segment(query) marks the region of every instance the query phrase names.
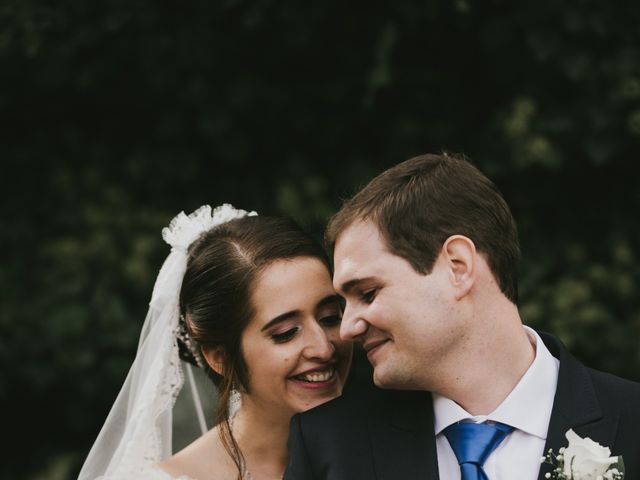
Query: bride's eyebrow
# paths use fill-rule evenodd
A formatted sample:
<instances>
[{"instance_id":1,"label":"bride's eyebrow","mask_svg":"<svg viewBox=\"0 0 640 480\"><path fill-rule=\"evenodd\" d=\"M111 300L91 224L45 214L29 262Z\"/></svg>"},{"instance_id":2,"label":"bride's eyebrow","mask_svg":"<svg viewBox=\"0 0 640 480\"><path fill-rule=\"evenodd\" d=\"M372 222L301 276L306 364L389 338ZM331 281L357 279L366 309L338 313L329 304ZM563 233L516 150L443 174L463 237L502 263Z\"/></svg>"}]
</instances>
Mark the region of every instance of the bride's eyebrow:
<instances>
[{"instance_id":1,"label":"bride's eyebrow","mask_svg":"<svg viewBox=\"0 0 640 480\"><path fill-rule=\"evenodd\" d=\"M332 294L327 296L318 302L318 303L316 307L316 311L326 306L331 305L339 305L340 303L340 296L336 294Z\"/></svg>"},{"instance_id":2,"label":"bride's eyebrow","mask_svg":"<svg viewBox=\"0 0 640 480\"><path fill-rule=\"evenodd\" d=\"M287 320L295 317L303 313L299 310L291 310L293 311L286 312L277 316L265 324L259 331L263 332L274 326Z\"/></svg>"}]
</instances>

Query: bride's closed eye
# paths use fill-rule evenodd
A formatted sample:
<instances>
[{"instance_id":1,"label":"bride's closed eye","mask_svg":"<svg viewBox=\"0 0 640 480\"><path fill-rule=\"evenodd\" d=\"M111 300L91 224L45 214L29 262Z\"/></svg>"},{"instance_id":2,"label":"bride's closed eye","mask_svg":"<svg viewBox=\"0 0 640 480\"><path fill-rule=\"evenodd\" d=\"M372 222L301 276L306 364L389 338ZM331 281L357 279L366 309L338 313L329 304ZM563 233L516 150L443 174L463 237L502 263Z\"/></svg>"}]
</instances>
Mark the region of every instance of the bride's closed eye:
<instances>
[{"instance_id":1,"label":"bride's closed eye","mask_svg":"<svg viewBox=\"0 0 640 480\"><path fill-rule=\"evenodd\" d=\"M325 316L321 318L318 320L320 324L326 327L331 327L339 325L341 323L342 317L341 313L336 313L336 314Z\"/></svg>"},{"instance_id":2,"label":"bride's closed eye","mask_svg":"<svg viewBox=\"0 0 640 480\"><path fill-rule=\"evenodd\" d=\"M335 327L341 323L343 309L340 303L339 297L332 295L323 301L323 304L320 305L316 312L316 320L322 327L329 328Z\"/></svg>"},{"instance_id":3,"label":"bride's closed eye","mask_svg":"<svg viewBox=\"0 0 640 480\"><path fill-rule=\"evenodd\" d=\"M281 332L275 332L270 334L270 336L275 343L284 343L292 339L298 331L300 327L294 327Z\"/></svg>"}]
</instances>

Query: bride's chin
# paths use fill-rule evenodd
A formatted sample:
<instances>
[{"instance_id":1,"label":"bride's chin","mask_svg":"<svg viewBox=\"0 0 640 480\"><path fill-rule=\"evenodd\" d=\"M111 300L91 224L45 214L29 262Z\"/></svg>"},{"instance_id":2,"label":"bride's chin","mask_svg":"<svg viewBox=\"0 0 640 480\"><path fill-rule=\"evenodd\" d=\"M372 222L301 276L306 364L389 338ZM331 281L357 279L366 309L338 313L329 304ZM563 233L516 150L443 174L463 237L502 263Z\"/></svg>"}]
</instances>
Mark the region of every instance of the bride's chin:
<instances>
[{"instance_id":1,"label":"bride's chin","mask_svg":"<svg viewBox=\"0 0 640 480\"><path fill-rule=\"evenodd\" d=\"M330 401L340 396L340 392L335 391L333 392L325 392L321 395L311 396L303 400L304 407L303 411L311 409Z\"/></svg>"},{"instance_id":2,"label":"bride's chin","mask_svg":"<svg viewBox=\"0 0 640 480\"><path fill-rule=\"evenodd\" d=\"M302 401L300 406L296 409L297 413L301 413L319 406L337 397L328 397L325 399L315 399L308 401Z\"/></svg>"},{"instance_id":3,"label":"bride's chin","mask_svg":"<svg viewBox=\"0 0 640 480\"><path fill-rule=\"evenodd\" d=\"M295 402L296 406L295 410L299 412L305 411L330 401L340 396L343 388L343 383L342 378L339 374L335 374L330 380L322 382L306 382L302 380L291 378L289 379L290 385L290 391L297 399Z\"/></svg>"}]
</instances>

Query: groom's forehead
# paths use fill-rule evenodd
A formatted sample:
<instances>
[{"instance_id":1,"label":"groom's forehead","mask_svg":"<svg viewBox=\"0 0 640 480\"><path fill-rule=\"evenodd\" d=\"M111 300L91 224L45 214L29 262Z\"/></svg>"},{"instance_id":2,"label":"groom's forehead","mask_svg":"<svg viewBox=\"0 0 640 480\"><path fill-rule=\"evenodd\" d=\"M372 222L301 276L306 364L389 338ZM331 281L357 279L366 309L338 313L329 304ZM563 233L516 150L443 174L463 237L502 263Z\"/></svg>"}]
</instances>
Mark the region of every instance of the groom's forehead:
<instances>
[{"instance_id":1,"label":"groom's forehead","mask_svg":"<svg viewBox=\"0 0 640 480\"><path fill-rule=\"evenodd\" d=\"M345 293L352 290L373 277L384 272L380 263L383 255L387 263L391 260L391 256L384 255L390 253L385 242L376 225L371 222L361 222L348 226L337 239L334 251L334 272L333 283L336 290ZM402 261L399 257L397 261Z\"/></svg>"},{"instance_id":2,"label":"groom's forehead","mask_svg":"<svg viewBox=\"0 0 640 480\"><path fill-rule=\"evenodd\" d=\"M341 276L348 272L353 275L352 270L358 270L364 266L362 264L371 262L380 252L384 246L377 228L373 224L361 222L357 224L353 224L345 230L337 239L334 251L334 262L337 275L339 272Z\"/></svg>"},{"instance_id":3,"label":"groom's forehead","mask_svg":"<svg viewBox=\"0 0 640 480\"><path fill-rule=\"evenodd\" d=\"M372 252L378 251L386 248L386 243L377 225L369 220L359 220L353 222L342 231L336 240L334 251L334 258L345 256L355 256L357 253L363 255Z\"/></svg>"}]
</instances>

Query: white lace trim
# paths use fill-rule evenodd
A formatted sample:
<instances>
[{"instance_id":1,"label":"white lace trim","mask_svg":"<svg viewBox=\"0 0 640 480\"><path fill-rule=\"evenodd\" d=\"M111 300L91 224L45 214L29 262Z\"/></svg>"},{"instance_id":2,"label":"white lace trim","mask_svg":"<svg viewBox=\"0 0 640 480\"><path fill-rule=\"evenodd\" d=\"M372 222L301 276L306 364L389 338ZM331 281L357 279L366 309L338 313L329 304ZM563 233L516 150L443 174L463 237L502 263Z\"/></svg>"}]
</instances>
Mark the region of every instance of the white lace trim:
<instances>
[{"instance_id":1,"label":"white lace trim","mask_svg":"<svg viewBox=\"0 0 640 480\"><path fill-rule=\"evenodd\" d=\"M258 214L254 211L250 212L240 209L236 209L231 204L224 204L217 207L212 211L211 207L207 205L202 206L187 216L184 212L180 212L162 231L162 238L174 249L186 250L202 233L207 231L214 227L225 223L229 221L247 216L255 216Z\"/></svg>"},{"instance_id":2,"label":"white lace trim","mask_svg":"<svg viewBox=\"0 0 640 480\"><path fill-rule=\"evenodd\" d=\"M144 478L151 471L150 466L167 456L168 450L166 435L167 427L166 423L171 421L170 413L184 382L184 378L180 362L177 343L174 336L161 339L164 344L158 350L167 352L170 359L168 363L156 362L149 366L143 381L145 394L140 396L135 403L135 408L130 413L127 421L131 430L128 436L128 441L120 445L119 449L122 455L113 473L98 477L101 480L118 480Z\"/></svg>"}]
</instances>

